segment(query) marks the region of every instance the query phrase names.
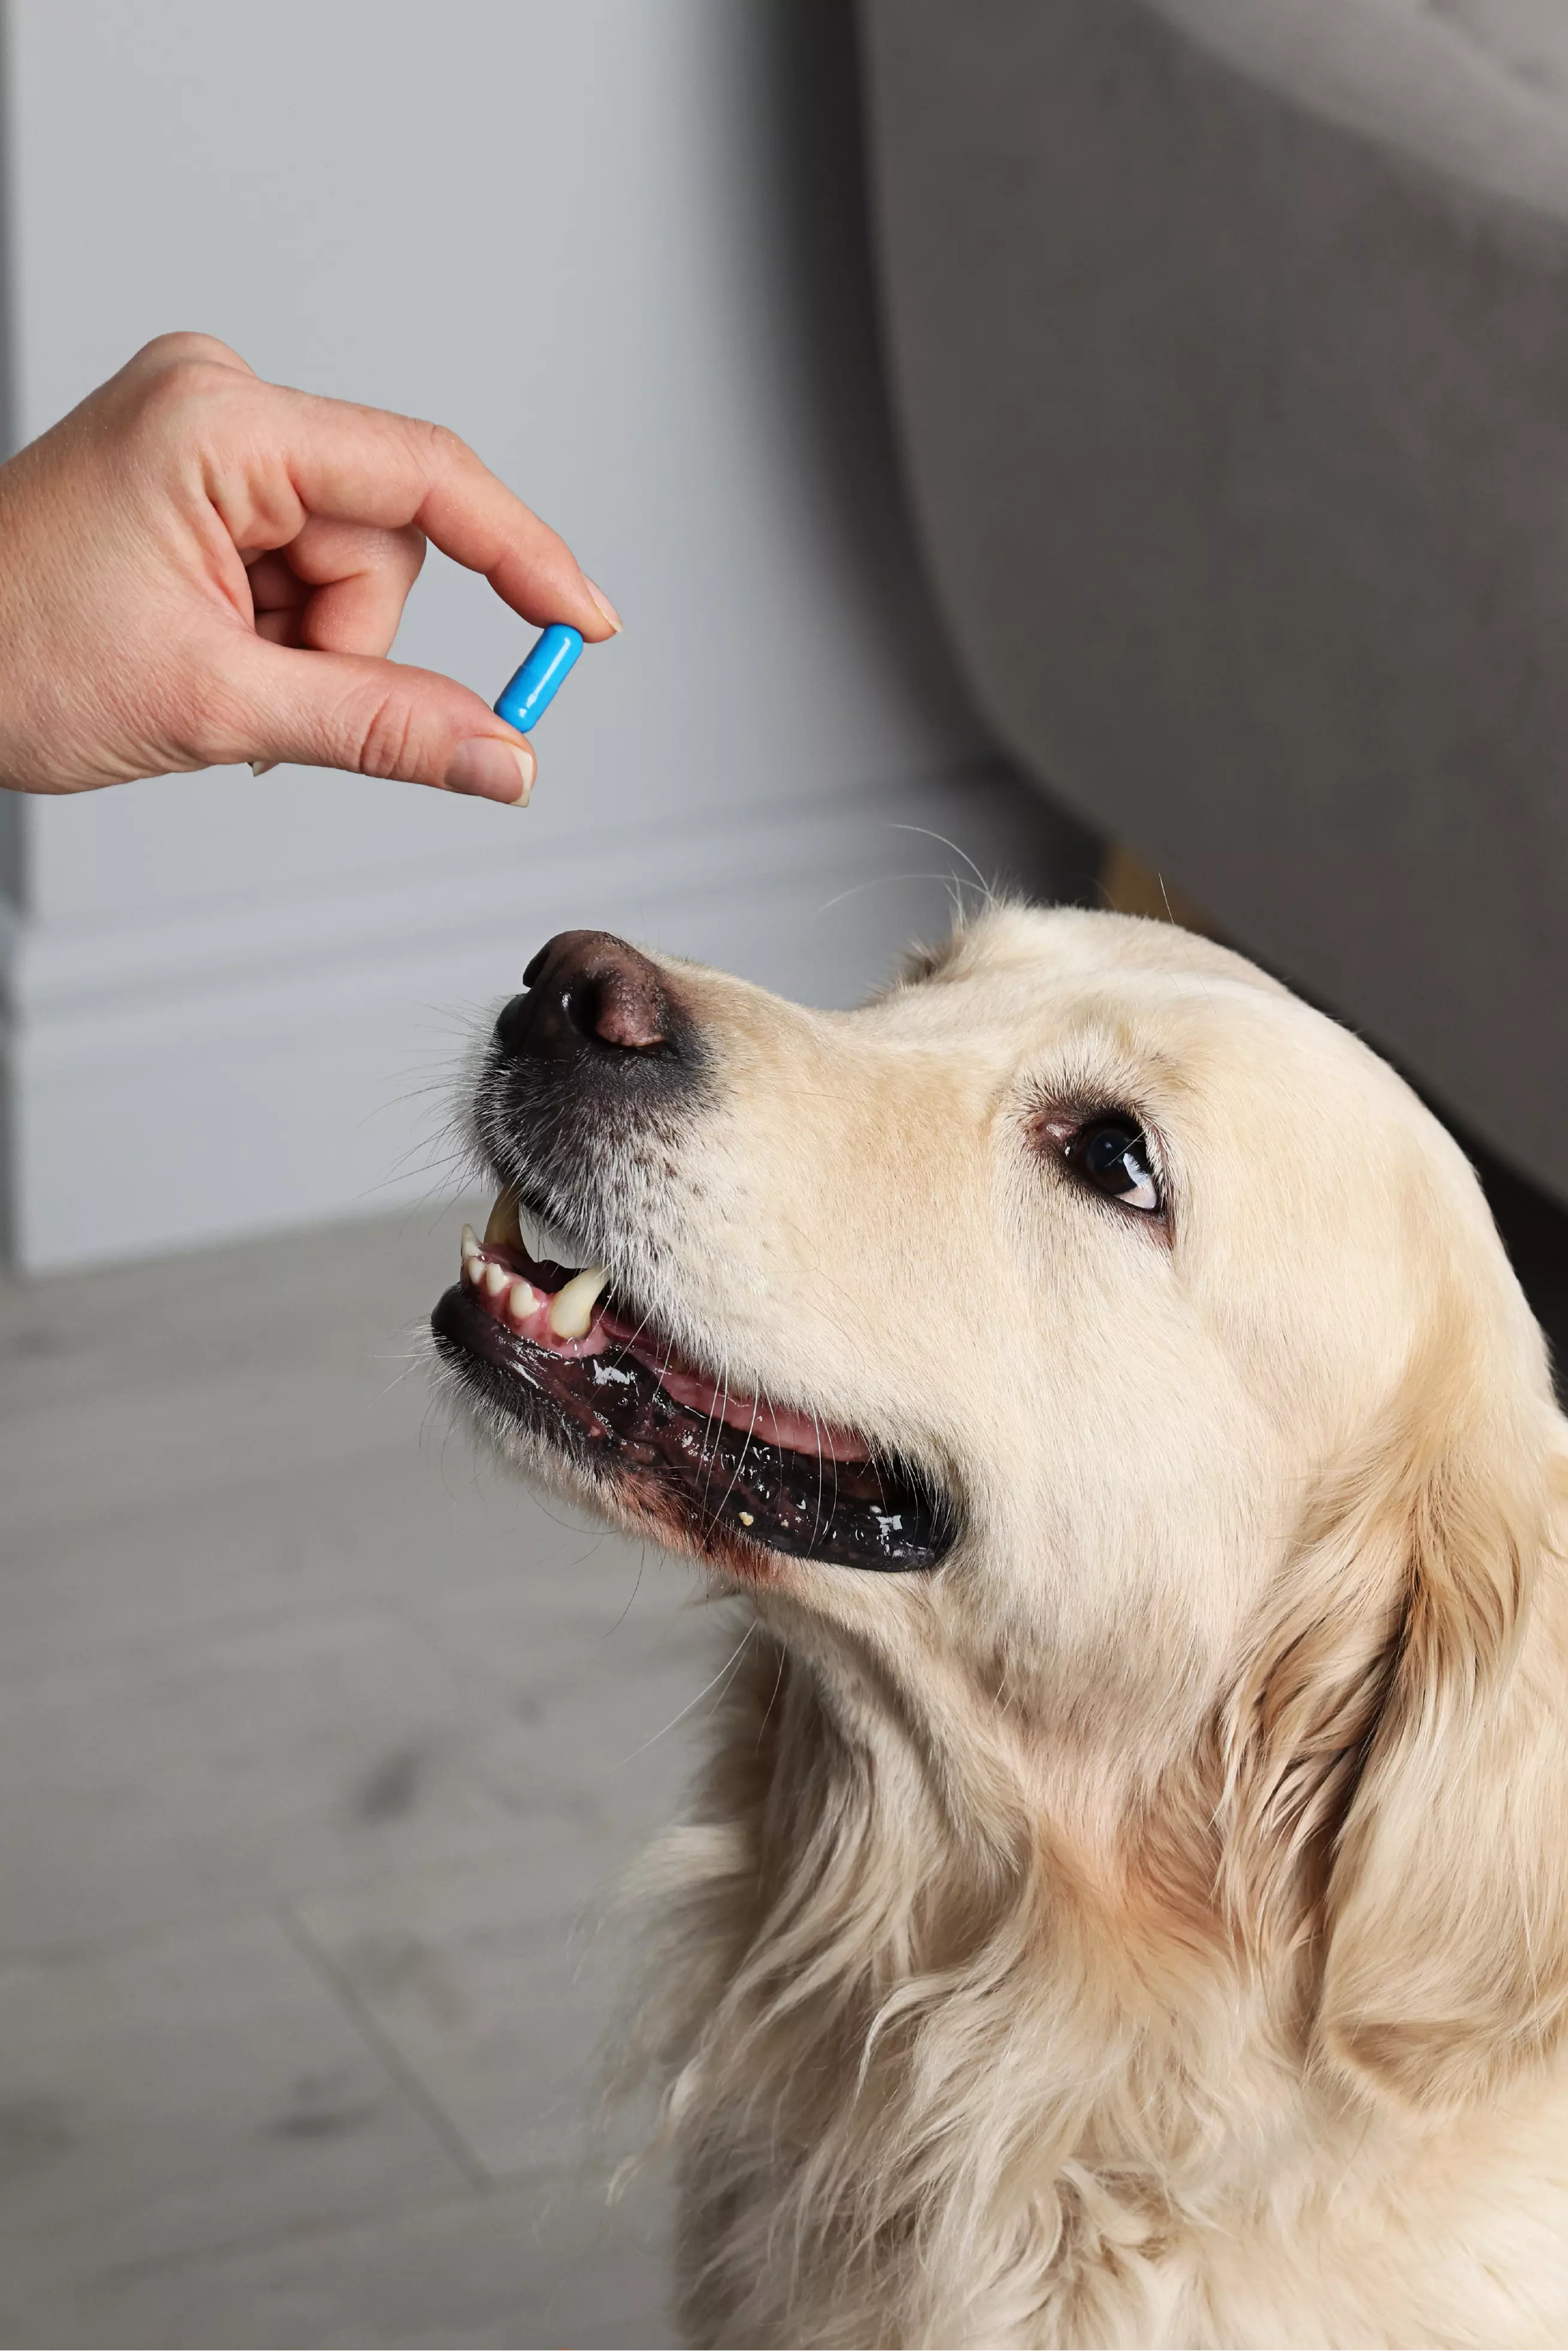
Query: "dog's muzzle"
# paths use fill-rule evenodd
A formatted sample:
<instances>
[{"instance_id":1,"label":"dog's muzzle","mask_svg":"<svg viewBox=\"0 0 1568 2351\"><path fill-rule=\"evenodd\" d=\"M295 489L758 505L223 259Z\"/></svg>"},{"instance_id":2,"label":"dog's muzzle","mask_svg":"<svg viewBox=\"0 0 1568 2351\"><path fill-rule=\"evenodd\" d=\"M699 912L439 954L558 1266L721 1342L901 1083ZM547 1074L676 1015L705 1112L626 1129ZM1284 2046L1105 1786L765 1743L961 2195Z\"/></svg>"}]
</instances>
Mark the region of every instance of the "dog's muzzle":
<instances>
[{"instance_id":1,"label":"dog's muzzle","mask_svg":"<svg viewBox=\"0 0 1568 2351\"><path fill-rule=\"evenodd\" d=\"M616 1249L617 1198L653 1193L714 1096L713 1058L692 1011L650 958L608 933L577 930L552 938L527 967L524 990L501 1011L478 1092L475 1124L503 1186L482 1239L465 1228L461 1280L442 1296L432 1320L439 1353L471 1396L505 1427L525 1433L673 1546L751 1568L768 1552L863 1568L905 1570L935 1566L954 1541L954 1515L928 1477L807 1407L738 1390L674 1343L609 1269L617 1257L637 1263L622 1230Z\"/></svg>"}]
</instances>

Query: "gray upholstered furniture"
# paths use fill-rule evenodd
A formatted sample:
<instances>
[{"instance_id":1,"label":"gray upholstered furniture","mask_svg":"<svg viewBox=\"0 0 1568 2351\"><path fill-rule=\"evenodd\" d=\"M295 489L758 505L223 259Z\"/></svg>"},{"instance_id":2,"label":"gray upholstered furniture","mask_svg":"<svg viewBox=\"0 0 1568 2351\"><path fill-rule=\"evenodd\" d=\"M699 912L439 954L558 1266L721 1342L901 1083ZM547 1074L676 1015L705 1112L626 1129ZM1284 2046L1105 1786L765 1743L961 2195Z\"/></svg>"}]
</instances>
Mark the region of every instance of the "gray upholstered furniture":
<instances>
[{"instance_id":1,"label":"gray upholstered furniture","mask_svg":"<svg viewBox=\"0 0 1568 2351\"><path fill-rule=\"evenodd\" d=\"M938 599L977 698L1007 747L1070 808L1144 853L1228 930L1365 1029L1525 1172L1568 1196L1568 0L862 0L874 204L894 383L912 492Z\"/></svg>"}]
</instances>

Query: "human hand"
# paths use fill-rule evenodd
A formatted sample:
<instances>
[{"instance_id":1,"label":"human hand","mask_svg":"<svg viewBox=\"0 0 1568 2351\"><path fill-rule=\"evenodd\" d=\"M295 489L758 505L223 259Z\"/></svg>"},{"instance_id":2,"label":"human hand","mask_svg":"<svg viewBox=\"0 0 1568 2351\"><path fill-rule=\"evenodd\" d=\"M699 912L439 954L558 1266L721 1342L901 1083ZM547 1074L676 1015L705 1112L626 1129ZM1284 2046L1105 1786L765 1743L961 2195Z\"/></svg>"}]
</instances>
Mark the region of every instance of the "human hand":
<instances>
[{"instance_id":1,"label":"human hand","mask_svg":"<svg viewBox=\"0 0 1568 2351\"><path fill-rule=\"evenodd\" d=\"M41 438L0 467L0 785L57 794L232 761L319 764L510 802L527 798L535 773L532 747L473 693L447 677L385 660L429 540L488 581L525 620L568 622L592 643L611 637L621 623L566 548L455 435L434 425L266 383L221 342L198 334L161 336Z\"/></svg>"}]
</instances>

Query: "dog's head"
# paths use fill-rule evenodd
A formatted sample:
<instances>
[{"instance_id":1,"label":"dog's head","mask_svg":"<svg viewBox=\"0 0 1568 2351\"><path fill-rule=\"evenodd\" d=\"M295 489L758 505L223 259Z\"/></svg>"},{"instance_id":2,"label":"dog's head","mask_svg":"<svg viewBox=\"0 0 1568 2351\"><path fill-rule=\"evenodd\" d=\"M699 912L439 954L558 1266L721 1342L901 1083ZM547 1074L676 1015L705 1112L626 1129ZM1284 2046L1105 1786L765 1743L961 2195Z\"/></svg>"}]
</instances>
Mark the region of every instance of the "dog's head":
<instances>
[{"instance_id":1,"label":"dog's head","mask_svg":"<svg viewBox=\"0 0 1568 2351\"><path fill-rule=\"evenodd\" d=\"M1250 1947L1329 1933L1322 2045L1413 2097L1450 2095L1542 2021L1542 1985L1493 1983L1523 1865L1500 1812L1471 1854L1482 1790L1526 1769L1514 1642L1545 1538L1555 1426L1542 1343L1460 1153L1385 1064L1237 956L1166 926L1080 911L988 914L856 1013L810 1012L732 979L586 933L552 941L498 1022L474 1091L473 1127L503 1196L434 1318L441 1353L510 1458L739 1584L831 1688L845 1722L896 1723L953 1813L981 1833L1009 1802L1066 1811L1090 1875L1128 1867L1126 1836L1185 1790L1193 1882ZM1400 1905L1423 1954L1415 1972L1388 1955L1402 1940ZM1484 2063L1472 2027L1489 2001L1496 2011Z\"/></svg>"}]
</instances>

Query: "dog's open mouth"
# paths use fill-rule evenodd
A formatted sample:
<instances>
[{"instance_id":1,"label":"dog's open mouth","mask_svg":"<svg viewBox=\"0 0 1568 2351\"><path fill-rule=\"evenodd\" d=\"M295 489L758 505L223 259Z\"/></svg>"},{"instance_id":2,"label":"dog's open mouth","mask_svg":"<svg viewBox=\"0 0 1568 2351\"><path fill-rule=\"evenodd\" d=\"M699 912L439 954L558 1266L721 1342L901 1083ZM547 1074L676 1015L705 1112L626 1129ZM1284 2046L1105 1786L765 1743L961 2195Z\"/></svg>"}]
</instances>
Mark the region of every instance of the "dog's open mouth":
<instances>
[{"instance_id":1,"label":"dog's open mouth","mask_svg":"<svg viewBox=\"0 0 1568 2351\"><path fill-rule=\"evenodd\" d=\"M881 1455L865 1438L755 1395L742 1395L684 1359L649 1324L621 1311L601 1270L564 1263L551 1252L579 1254L530 1217L526 1241L517 1196L504 1191L481 1239L464 1228L461 1280L442 1296L431 1319L439 1351L470 1387L504 1417L555 1442L588 1471L608 1476L695 1548L712 1552L718 1538L821 1562L883 1571L917 1570L936 1565L954 1541L953 1514L919 1472Z\"/></svg>"}]
</instances>

